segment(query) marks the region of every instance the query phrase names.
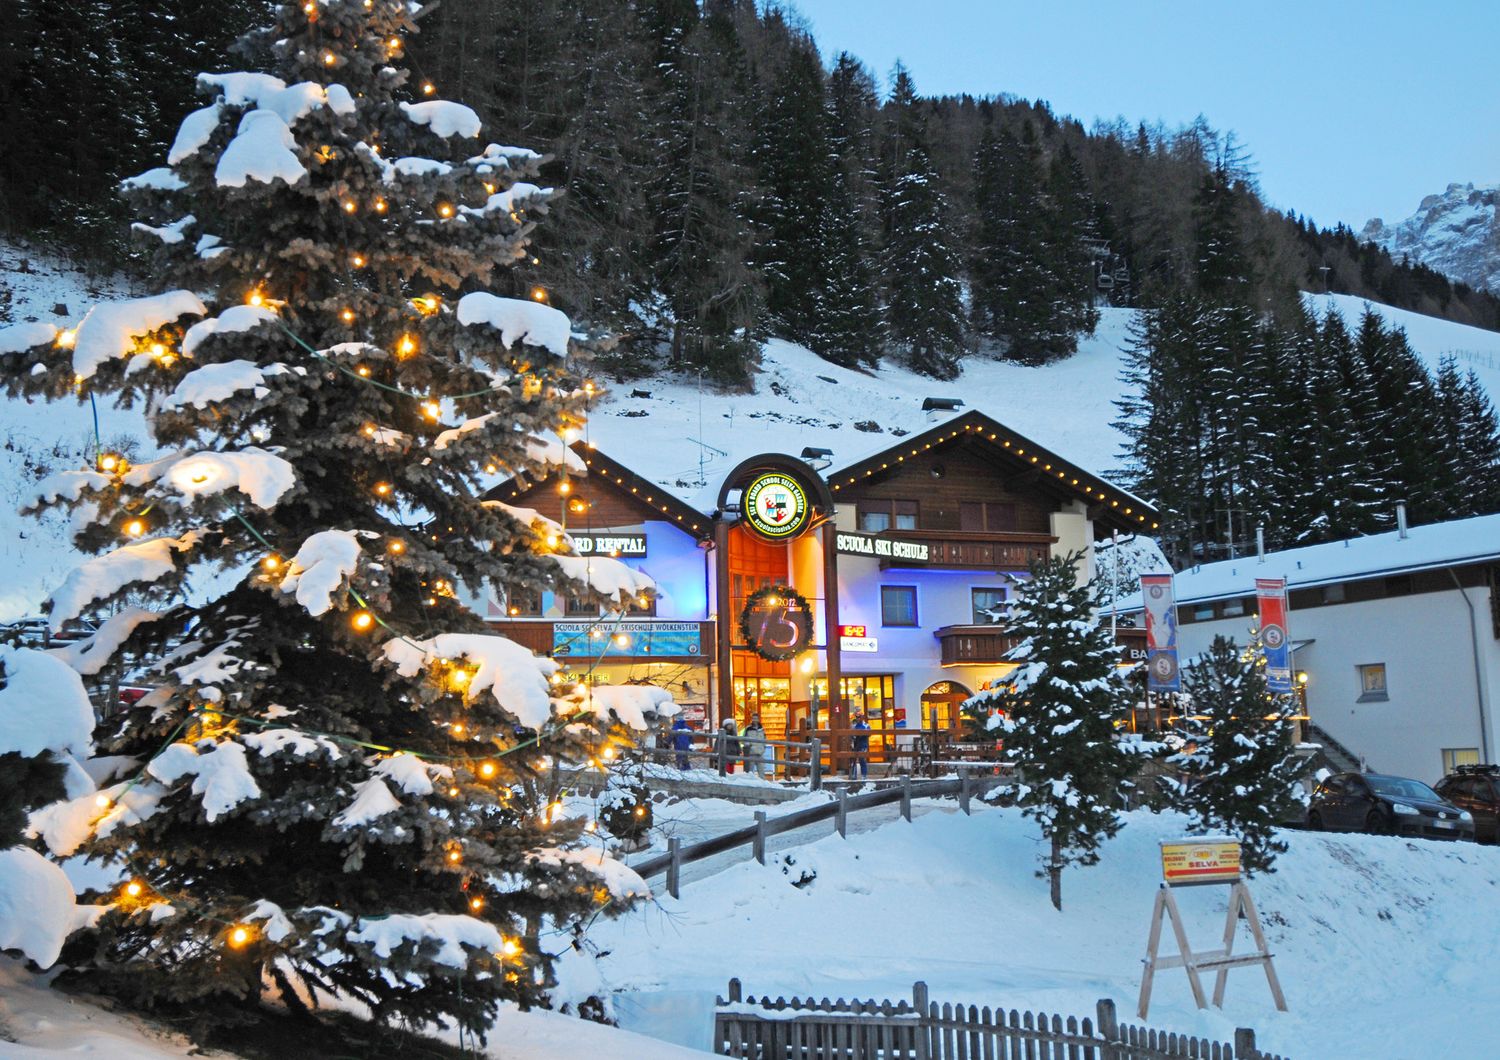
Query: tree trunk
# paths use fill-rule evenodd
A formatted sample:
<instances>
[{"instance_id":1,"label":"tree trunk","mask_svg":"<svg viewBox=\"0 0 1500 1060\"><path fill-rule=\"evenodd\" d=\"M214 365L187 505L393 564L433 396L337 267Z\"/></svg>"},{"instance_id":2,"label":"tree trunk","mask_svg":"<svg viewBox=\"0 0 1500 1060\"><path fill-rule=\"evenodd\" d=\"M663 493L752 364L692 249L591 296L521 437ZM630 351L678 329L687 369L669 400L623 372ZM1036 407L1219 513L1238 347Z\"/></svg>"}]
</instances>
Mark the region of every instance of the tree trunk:
<instances>
[{"instance_id":1,"label":"tree trunk","mask_svg":"<svg viewBox=\"0 0 1500 1060\"><path fill-rule=\"evenodd\" d=\"M1061 889L1062 855L1062 840L1060 835L1054 832L1051 836L1051 857L1048 868L1051 902L1057 910L1061 911L1062 907Z\"/></svg>"}]
</instances>

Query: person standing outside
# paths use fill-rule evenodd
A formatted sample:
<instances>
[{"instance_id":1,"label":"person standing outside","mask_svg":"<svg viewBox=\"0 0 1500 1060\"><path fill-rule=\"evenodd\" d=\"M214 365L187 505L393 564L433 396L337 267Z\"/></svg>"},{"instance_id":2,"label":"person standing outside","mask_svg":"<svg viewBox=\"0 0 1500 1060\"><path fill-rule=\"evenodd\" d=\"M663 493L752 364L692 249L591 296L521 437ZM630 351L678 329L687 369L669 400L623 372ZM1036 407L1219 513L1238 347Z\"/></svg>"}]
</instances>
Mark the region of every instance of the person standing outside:
<instances>
[{"instance_id":1,"label":"person standing outside","mask_svg":"<svg viewBox=\"0 0 1500 1060\"><path fill-rule=\"evenodd\" d=\"M676 752L676 765L679 770L686 770L690 768L689 752L692 745L692 731L684 717L679 713L672 725L672 745Z\"/></svg>"},{"instance_id":2,"label":"person standing outside","mask_svg":"<svg viewBox=\"0 0 1500 1060\"><path fill-rule=\"evenodd\" d=\"M868 756L870 739L868 733L870 727L865 713L861 711L855 715L852 728L858 730L853 737L851 743L852 756L849 775L851 779L868 777Z\"/></svg>"},{"instance_id":3,"label":"person standing outside","mask_svg":"<svg viewBox=\"0 0 1500 1060\"><path fill-rule=\"evenodd\" d=\"M740 743L743 763L746 771L757 776L762 776L762 769L765 732L759 714L754 714L744 730Z\"/></svg>"},{"instance_id":4,"label":"person standing outside","mask_svg":"<svg viewBox=\"0 0 1500 1060\"><path fill-rule=\"evenodd\" d=\"M735 719L731 716L725 718L719 731L720 747L720 761L725 773L733 774L736 760L740 752L740 743L737 737L737 731Z\"/></svg>"}]
</instances>

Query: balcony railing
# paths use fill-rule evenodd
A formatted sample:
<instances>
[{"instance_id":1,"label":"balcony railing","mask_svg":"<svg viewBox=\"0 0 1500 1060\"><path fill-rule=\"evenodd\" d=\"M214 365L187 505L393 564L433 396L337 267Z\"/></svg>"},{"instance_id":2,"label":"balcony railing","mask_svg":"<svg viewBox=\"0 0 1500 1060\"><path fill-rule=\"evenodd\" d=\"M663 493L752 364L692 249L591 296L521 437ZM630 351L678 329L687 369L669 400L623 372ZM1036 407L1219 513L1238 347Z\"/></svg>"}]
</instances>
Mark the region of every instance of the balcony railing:
<instances>
[{"instance_id":1,"label":"balcony railing","mask_svg":"<svg viewBox=\"0 0 1500 1060\"><path fill-rule=\"evenodd\" d=\"M900 530L889 532L889 536L926 543L929 549L926 562L893 557L882 561L882 568L903 567L969 568L996 570L1025 570L1034 561L1046 561L1054 538L1047 535L929 530Z\"/></svg>"},{"instance_id":2,"label":"balcony railing","mask_svg":"<svg viewBox=\"0 0 1500 1060\"><path fill-rule=\"evenodd\" d=\"M1005 654L1019 643L1020 638L1008 635L1003 627L991 625L949 625L933 632L941 647L941 661L942 665L959 664L988 664L1003 661Z\"/></svg>"}]
</instances>

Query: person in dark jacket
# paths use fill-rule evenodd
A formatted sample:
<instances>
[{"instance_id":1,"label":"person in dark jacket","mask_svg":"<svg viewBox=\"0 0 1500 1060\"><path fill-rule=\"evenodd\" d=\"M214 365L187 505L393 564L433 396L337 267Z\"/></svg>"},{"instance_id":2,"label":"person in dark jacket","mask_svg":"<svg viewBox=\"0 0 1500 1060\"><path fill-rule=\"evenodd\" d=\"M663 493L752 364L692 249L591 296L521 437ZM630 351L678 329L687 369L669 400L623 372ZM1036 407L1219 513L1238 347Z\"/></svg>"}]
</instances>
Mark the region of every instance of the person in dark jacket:
<instances>
[{"instance_id":1,"label":"person in dark jacket","mask_svg":"<svg viewBox=\"0 0 1500 1060\"><path fill-rule=\"evenodd\" d=\"M736 724L733 717L725 717L720 729L720 743L721 767L725 773L733 773L735 762L739 755L740 749Z\"/></svg>"},{"instance_id":2,"label":"person in dark jacket","mask_svg":"<svg viewBox=\"0 0 1500 1060\"><path fill-rule=\"evenodd\" d=\"M851 738L851 749L853 753L850 768L850 778L868 778L868 757L870 737L866 734L870 728L866 715L861 711L855 715L852 728L864 732L858 732Z\"/></svg>"},{"instance_id":3,"label":"person in dark jacket","mask_svg":"<svg viewBox=\"0 0 1500 1060\"><path fill-rule=\"evenodd\" d=\"M688 752L692 749L692 732L685 718L679 714L672 724L672 745L676 752L676 765L678 769L685 770L691 767Z\"/></svg>"}]
</instances>

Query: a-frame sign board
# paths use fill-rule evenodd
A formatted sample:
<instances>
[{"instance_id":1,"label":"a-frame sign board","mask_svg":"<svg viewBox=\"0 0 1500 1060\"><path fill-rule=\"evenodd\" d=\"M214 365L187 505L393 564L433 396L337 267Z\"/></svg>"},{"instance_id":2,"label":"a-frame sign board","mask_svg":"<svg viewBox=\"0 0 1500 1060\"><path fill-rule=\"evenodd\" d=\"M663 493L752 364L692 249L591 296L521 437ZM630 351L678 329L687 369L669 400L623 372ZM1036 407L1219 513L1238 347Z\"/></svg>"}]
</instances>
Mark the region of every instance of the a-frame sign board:
<instances>
[{"instance_id":1,"label":"a-frame sign board","mask_svg":"<svg viewBox=\"0 0 1500 1060\"><path fill-rule=\"evenodd\" d=\"M1222 1006L1230 968L1254 965L1262 965L1277 1009L1285 1012L1287 1007L1253 900L1241 875L1238 841L1214 839L1165 842L1161 843L1164 881L1159 887L1154 906L1138 1008L1139 1018L1146 1019L1156 971L1182 967L1187 974L1196 1005L1201 1009L1207 1007L1201 975L1209 970L1216 973L1212 1000L1216 1008ZM1229 884L1230 892L1221 950L1193 951L1188 940L1186 928L1173 892L1174 887L1211 885ZM1255 951L1236 955L1233 951L1239 917L1247 919L1255 944ZM1178 951L1175 955L1159 955L1164 916L1170 919Z\"/></svg>"}]
</instances>

